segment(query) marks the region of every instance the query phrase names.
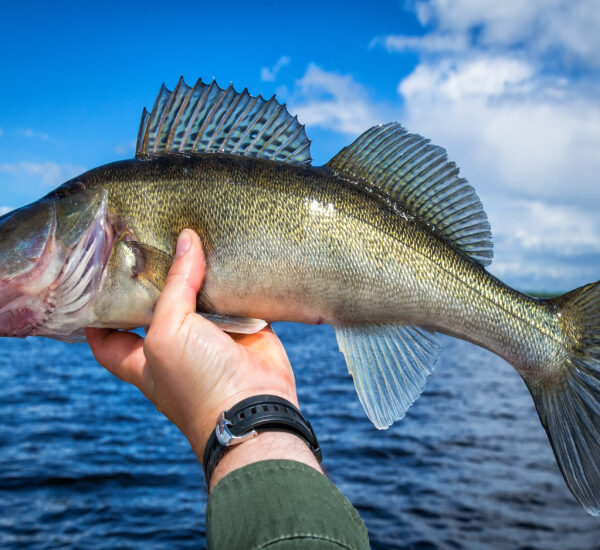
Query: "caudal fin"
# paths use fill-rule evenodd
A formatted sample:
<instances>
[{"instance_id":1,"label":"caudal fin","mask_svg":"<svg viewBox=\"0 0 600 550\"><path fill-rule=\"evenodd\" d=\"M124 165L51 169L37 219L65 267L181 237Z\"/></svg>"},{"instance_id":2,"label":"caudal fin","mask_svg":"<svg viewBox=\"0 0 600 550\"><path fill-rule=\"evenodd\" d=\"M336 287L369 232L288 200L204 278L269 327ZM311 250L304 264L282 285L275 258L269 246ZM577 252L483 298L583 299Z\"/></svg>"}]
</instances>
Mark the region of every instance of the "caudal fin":
<instances>
[{"instance_id":1,"label":"caudal fin","mask_svg":"<svg viewBox=\"0 0 600 550\"><path fill-rule=\"evenodd\" d=\"M560 469L569 488L588 513L600 517L600 280L548 301L555 308L559 316L565 344L559 368L536 380L526 380L541 420L549 438Z\"/></svg>"}]
</instances>

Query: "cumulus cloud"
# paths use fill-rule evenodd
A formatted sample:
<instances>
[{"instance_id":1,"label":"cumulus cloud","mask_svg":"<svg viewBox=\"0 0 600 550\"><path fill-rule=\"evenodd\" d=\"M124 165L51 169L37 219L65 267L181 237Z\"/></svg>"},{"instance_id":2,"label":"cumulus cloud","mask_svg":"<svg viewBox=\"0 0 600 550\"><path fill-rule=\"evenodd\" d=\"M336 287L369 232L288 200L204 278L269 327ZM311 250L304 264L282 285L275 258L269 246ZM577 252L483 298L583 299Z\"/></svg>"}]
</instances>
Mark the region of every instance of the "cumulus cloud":
<instances>
[{"instance_id":1,"label":"cumulus cloud","mask_svg":"<svg viewBox=\"0 0 600 550\"><path fill-rule=\"evenodd\" d=\"M600 12L593 1L548 0L532 2L479 0L421 0L416 3L416 11L425 33L418 36L391 35L374 39L373 45L383 45L389 52L410 50L417 53L419 61L410 74L399 77L398 92L402 100L404 125L445 147L480 194L489 216L498 245L492 271L520 280L535 280L539 277L572 278L581 284L583 258L597 263L600 258L600 225L597 220L596 207L600 198L598 179L600 172L600 106L597 79L600 62L597 52L600 45Z\"/></svg>"},{"instance_id":2,"label":"cumulus cloud","mask_svg":"<svg viewBox=\"0 0 600 550\"><path fill-rule=\"evenodd\" d=\"M600 11L595 0L532 0L525 2L518 0L456 0L452 2L445 0L418 0L415 5L416 13L423 26L430 30L422 38L392 35L378 39L390 52L417 48L421 51L435 51L445 54L449 45L451 50L493 50L501 48L516 48L548 63L555 62L600 67L600 59L597 54L600 44Z\"/></svg>"},{"instance_id":3,"label":"cumulus cloud","mask_svg":"<svg viewBox=\"0 0 600 550\"><path fill-rule=\"evenodd\" d=\"M587 252L600 253L600 223L597 216L581 211L577 208L569 206L553 204L547 204L541 201L518 201L512 208L513 217L520 220L515 231L508 235L519 243L527 251L533 249L551 251L562 256L574 256Z\"/></svg>"},{"instance_id":4,"label":"cumulus cloud","mask_svg":"<svg viewBox=\"0 0 600 550\"><path fill-rule=\"evenodd\" d=\"M512 250L513 259L517 255L524 259L534 256L545 255L568 263L573 258L592 254L600 257L600 221L593 210L588 211L577 206L551 203L547 201L535 199L531 200L516 198L505 195L496 195L489 202L487 212L494 229L494 239L500 243L501 262L504 255L504 262Z\"/></svg>"},{"instance_id":5,"label":"cumulus cloud","mask_svg":"<svg viewBox=\"0 0 600 550\"><path fill-rule=\"evenodd\" d=\"M598 279L600 262L600 222L593 208L589 208L541 199L523 199L514 194L481 194L492 228L495 245L495 258L490 267L491 272L512 284L528 290L566 290Z\"/></svg>"},{"instance_id":6,"label":"cumulus cloud","mask_svg":"<svg viewBox=\"0 0 600 550\"><path fill-rule=\"evenodd\" d=\"M600 187L597 183L600 172L600 105L591 97L579 95L562 83L539 77L529 63L505 57L485 58L422 64L400 83L398 89L405 102L405 123L448 148L478 186L495 190L503 188L525 196L543 196L554 200L581 201L600 198Z\"/></svg>"},{"instance_id":7,"label":"cumulus cloud","mask_svg":"<svg viewBox=\"0 0 600 550\"><path fill-rule=\"evenodd\" d=\"M437 33L433 35L418 36L392 35L377 37L371 42L371 46L383 45L388 51L393 52L411 51L416 50L423 52L458 51L464 51L468 46L468 42L467 37L457 34Z\"/></svg>"},{"instance_id":8,"label":"cumulus cloud","mask_svg":"<svg viewBox=\"0 0 600 550\"><path fill-rule=\"evenodd\" d=\"M38 182L44 187L53 187L84 171L84 168L80 166L67 164L61 164L54 162L42 162L38 163L34 162L23 161L15 163L0 163L0 172L4 172L12 175L18 178L23 178L33 183Z\"/></svg>"},{"instance_id":9,"label":"cumulus cloud","mask_svg":"<svg viewBox=\"0 0 600 550\"><path fill-rule=\"evenodd\" d=\"M261 80L266 82L269 81L275 81L277 74L284 66L289 64L291 60L289 56L282 55L278 60L272 68L264 67L261 70Z\"/></svg>"},{"instance_id":10,"label":"cumulus cloud","mask_svg":"<svg viewBox=\"0 0 600 550\"><path fill-rule=\"evenodd\" d=\"M294 91L289 99L290 111L298 114L299 119L303 124L316 126L355 136L374 124L385 121L382 107L374 104L363 86L354 80L352 76L324 70L315 64L311 62L302 78L296 81Z\"/></svg>"},{"instance_id":11,"label":"cumulus cloud","mask_svg":"<svg viewBox=\"0 0 600 550\"><path fill-rule=\"evenodd\" d=\"M465 97L483 96L485 98L524 91L528 93L533 70L529 64L520 60L497 56L497 57L481 57L464 61L445 60L436 64L420 64L410 76L401 81L397 90L403 95L415 99L425 98L430 101L438 98L451 101L461 100Z\"/></svg>"}]
</instances>

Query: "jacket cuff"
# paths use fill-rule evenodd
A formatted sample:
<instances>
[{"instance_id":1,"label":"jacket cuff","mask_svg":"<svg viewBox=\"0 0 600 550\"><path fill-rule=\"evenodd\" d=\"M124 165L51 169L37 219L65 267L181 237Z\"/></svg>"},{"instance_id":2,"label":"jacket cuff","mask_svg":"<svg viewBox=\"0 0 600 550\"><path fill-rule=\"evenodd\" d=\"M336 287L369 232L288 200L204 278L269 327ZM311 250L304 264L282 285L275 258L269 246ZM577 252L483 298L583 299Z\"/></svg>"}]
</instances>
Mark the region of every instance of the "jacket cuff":
<instances>
[{"instance_id":1,"label":"jacket cuff","mask_svg":"<svg viewBox=\"0 0 600 550\"><path fill-rule=\"evenodd\" d=\"M302 463L286 460L268 460L251 464L230 473L216 485L208 501L207 514L207 547L218 549L258 549L267 547L271 549L317 548L328 549L369 549L367 530L354 507L325 475Z\"/></svg>"}]
</instances>

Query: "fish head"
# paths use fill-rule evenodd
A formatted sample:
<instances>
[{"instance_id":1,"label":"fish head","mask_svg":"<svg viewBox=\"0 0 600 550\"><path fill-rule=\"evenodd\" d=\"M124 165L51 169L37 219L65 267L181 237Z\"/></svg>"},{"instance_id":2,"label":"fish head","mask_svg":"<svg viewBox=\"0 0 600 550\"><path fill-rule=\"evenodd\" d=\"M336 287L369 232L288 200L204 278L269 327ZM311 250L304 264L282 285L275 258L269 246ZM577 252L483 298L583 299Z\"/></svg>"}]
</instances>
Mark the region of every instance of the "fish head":
<instances>
[{"instance_id":1,"label":"fish head","mask_svg":"<svg viewBox=\"0 0 600 550\"><path fill-rule=\"evenodd\" d=\"M20 209L9 212L0 218L0 336L25 337L31 335L49 336L67 341L81 339L72 334L86 323L91 314L91 297L99 285L103 267L110 250L113 231L107 215L106 198L102 193L74 194L56 193Z\"/></svg>"}]
</instances>

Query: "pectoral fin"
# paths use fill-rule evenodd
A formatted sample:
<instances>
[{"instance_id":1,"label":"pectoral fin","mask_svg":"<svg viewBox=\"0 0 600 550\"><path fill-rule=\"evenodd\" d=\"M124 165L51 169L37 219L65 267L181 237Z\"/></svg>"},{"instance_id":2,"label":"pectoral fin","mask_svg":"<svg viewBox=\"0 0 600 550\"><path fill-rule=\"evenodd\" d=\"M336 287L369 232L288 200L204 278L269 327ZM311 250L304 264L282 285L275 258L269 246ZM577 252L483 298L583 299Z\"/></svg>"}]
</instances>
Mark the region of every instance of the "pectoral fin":
<instances>
[{"instance_id":1,"label":"pectoral fin","mask_svg":"<svg viewBox=\"0 0 600 550\"><path fill-rule=\"evenodd\" d=\"M340 351L344 354L349 371L353 378L359 398L368 417L378 429L384 429L405 416L406 411L424 390L427 376L434 370L440 346L437 336L428 330L410 326L379 325L367 326L342 326L334 327Z\"/></svg>"},{"instance_id":2,"label":"pectoral fin","mask_svg":"<svg viewBox=\"0 0 600 550\"><path fill-rule=\"evenodd\" d=\"M267 324L265 320L258 319L230 316L223 315L215 313L201 313L201 315L215 324L223 331L244 334L253 334L263 329Z\"/></svg>"},{"instance_id":3,"label":"pectoral fin","mask_svg":"<svg viewBox=\"0 0 600 550\"><path fill-rule=\"evenodd\" d=\"M60 338L62 341L72 343L85 343L87 340L83 329L78 329L68 335Z\"/></svg>"},{"instance_id":4,"label":"pectoral fin","mask_svg":"<svg viewBox=\"0 0 600 550\"><path fill-rule=\"evenodd\" d=\"M96 307L97 318L103 321L94 326L117 327L127 329L150 325L156 302L164 285L168 271L172 262L172 257L164 251L142 243L133 241L119 241L114 247L106 268L106 275L100 300Z\"/></svg>"},{"instance_id":5,"label":"pectoral fin","mask_svg":"<svg viewBox=\"0 0 600 550\"><path fill-rule=\"evenodd\" d=\"M122 241L116 246L122 246L128 249L133 256L134 262L131 268L131 274L134 279L140 279L145 284L151 285L160 292L164 287L167 275L173 261L173 256L155 247L136 241Z\"/></svg>"}]
</instances>

